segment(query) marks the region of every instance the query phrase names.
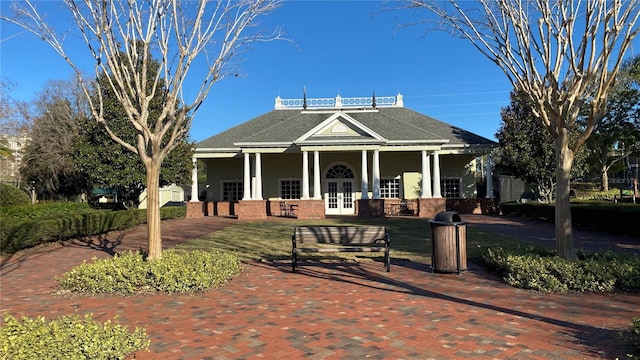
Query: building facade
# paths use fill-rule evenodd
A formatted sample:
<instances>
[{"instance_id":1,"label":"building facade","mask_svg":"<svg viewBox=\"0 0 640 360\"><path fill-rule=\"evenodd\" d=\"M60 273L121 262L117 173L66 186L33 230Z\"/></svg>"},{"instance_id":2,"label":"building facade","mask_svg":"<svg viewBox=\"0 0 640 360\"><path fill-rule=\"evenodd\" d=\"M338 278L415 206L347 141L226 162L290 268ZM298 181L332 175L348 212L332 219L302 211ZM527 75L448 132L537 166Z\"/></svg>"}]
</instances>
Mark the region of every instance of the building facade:
<instances>
[{"instance_id":1,"label":"building facade","mask_svg":"<svg viewBox=\"0 0 640 360\"><path fill-rule=\"evenodd\" d=\"M287 99L276 98L275 107L272 111L197 143L193 161L202 160L207 166L207 183L197 183L197 168L194 174L188 216L236 216L242 219L262 219L268 216L291 216L310 219L323 218L327 215L357 215L361 217L380 217L392 215L412 215L428 218L452 205L483 209L478 195L479 174L491 174L491 167L479 169L478 159L488 154L497 144L490 140L419 113L405 107L402 95L382 97ZM492 198L491 176L485 176L487 186L486 197Z\"/></svg>"}]
</instances>

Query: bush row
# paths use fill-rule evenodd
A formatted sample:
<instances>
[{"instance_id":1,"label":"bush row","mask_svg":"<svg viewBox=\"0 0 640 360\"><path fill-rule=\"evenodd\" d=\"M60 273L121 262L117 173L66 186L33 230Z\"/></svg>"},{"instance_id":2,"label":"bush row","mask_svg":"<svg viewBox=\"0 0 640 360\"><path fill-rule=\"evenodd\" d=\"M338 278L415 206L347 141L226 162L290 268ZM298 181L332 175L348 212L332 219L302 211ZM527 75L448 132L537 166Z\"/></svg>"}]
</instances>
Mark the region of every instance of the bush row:
<instances>
[{"instance_id":1,"label":"bush row","mask_svg":"<svg viewBox=\"0 0 640 360\"><path fill-rule=\"evenodd\" d=\"M40 203L33 205L29 204L12 206L0 207L0 216L4 221L11 220L17 220L40 219L53 218L81 213L94 211L88 203L68 202L53 202L51 203Z\"/></svg>"},{"instance_id":2,"label":"bush row","mask_svg":"<svg viewBox=\"0 0 640 360\"><path fill-rule=\"evenodd\" d=\"M597 253L580 250L578 252L579 261L568 261L555 256L555 251L535 245L521 245L507 248L501 247L495 247L483 249L481 255L483 263L488 267L498 272L510 285L520 288L537 290L543 292L612 292L616 290L640 290L640 256L632 254L617 254L610 251L602 253Z\"/></svg>"},{"instance_id":3,"label":"bush row","mask_svg":"<svg viewBox=\"0 0 640 360\"><path fill-rule=\"evenodd\" d=\"M24 317L19 320L5 313L4 324L0 329L0 358L9 360L54 359L80 360L89 359L99 360L123 359L128 355L136 351L148 348L150 342L144 328L136 328L132 333L116 320L102 323L93 320L91 313L82 317L75 315L63 316L49 322L43 317L34 318Z\"/></svg>"},{"instance_id":4,"label":"bush row","mask_svg":"<svg viewBox=\"0 0 640 360\"><path fill-rule=\"evenodd\" d=\"M15 186L8 184L0 183L0 207L20 205L29 204L31 200L27 193Z\"/></svg>"},{"instance_id":5,"label":"bush row","mask_svg":"<svg viewBox=\"0 0 640 360\"><path fill-rule=\"evenodd\" d=\"M640 317L632 319L631 329L631 333L633 340L634 344L640 352Z\"/></svg>"},{"instance_id":6,"label":"bush row","mask_svg":"<svg viewBox=\"0 0 640 360\"><path fill-rule=\"evenodd\" d=\"M572 222L574 226L587 229L609 232L637 237L640 237L640 226L637 226L637 222L640 217L640 206L635 204L591 203L587 202L585 203L572 203L571 208L571 212ZM503 215L508 216L523 217L537 219L550 222L554 222L555 212L555 206L552 204L533 203L521 204L509 202L501 204L501 210Z\"/></svg>"},{"instance_id":7,"label":"bush row","mask_svg":"<svg viewBox=\"0 0 640 360\"><path fill-rule=\"evenodd\" d=\"M145 254L133 252L125 252L112 258L95 260L91 263L85 263L62 275L58 282L60 290L93 294L129 294L153 292L174 293L190 293L208 290L216 286L223 284L241 272L241 264L236 254L213 251L209 252L200 250L182 252L171 249L163 251L162 258L158 260L147 261Z\"/></svg>"},{"instance_id":8,"label":"bush row","mask_svg":"<svg viewBox=\"0 0 640 360\"><path fill-rule=\"evenodd\" d=\"M2 253L13 253L19 250L35 246L43 243L62 240L74 237L90 236L116 230L120 230L133 227L146 222L146 209L138 210L116 211L92 211L49 218L26 220L4 220L0 229L0 249ZM186 207L166 207L161 209L161 219L168 219L184 217L186 213Z\"/></svg>"}]
</instances>

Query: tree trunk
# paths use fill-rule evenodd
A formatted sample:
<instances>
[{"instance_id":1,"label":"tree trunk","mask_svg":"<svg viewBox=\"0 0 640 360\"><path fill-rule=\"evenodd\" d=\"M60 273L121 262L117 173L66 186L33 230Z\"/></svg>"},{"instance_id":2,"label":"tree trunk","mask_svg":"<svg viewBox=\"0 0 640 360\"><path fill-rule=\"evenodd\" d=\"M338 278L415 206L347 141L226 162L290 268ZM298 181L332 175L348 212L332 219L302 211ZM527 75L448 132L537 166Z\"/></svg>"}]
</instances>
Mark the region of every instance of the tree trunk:
<instances>
[{"instance_id":1,"label":"tree trunk","mask_svg":"<svg viewBox=\"0 0 640 360\"><path fill-rule=\"evenodd\" d=\"M159 198L160 194L159 183L160 166L153 161L151 161L146 167L147 193L147 218L148 240L148 258L152 260L155 259L161 259L162 255L161 223Z\"/></svg>"},{"instance_id":2,"label":"tree trunk","mask_svg":"<svg viewBox=\"0 0 640 360\"><path fill-rule=\"evenodd\" d=\"M556 157L557 162L556 173L556 202L555 207L556 241L557 252L559 257L569 260L573 260L577 259L573 238L572 231L571 208L570 203L570 176L573 160L573 153L569 148L569 132L565 129L561 129L559 136L555 139Z\"/></svg>"},{"instance_id":3,"label":"tree trunk","mask_svg":"<svg viewBox=\"0 0 640 360\"><path fill-rule=\"evenodd\" d=\"M608 169L606 165L603 165L601 176L602 184L601 189L602 187L602 191L607 191L609 190L608 175Z\"/></svg>"},{"instance_id":4,"label":"tree trunk","mask_svg":"<svg viewBox=\"0 0 640 360\"><path fill-rule=\"evenodd\" d=\"M599 159L601 167L601 191L608 191L609 189L608 178L608 168L607 164L608 160L608 151L607 147L604 147L600 149L600 159Z\"/></svg>"}]
</instances>

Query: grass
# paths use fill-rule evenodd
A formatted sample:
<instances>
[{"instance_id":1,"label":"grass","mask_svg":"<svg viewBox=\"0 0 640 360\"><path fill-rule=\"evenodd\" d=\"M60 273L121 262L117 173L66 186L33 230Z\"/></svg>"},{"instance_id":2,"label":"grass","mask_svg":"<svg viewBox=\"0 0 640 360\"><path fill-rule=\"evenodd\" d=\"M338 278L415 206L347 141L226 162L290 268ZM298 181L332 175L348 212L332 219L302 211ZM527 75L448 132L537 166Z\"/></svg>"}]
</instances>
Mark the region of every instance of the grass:
<instances>
[{"instance_id":1,"label":"grass","mask_svg":"<svg viewBox=\"0 0 640 360\"><path fill-rule=\"evenodd\" d=\"M386 226L391 240L391 258L395 261L403 259L418 262L431 262L431 240L430 225L427 220L423 219L405 217L378 219L345 218L318 220L303 220L238 222L219 231L198 239L179 245L178 249L191 250L199 249L208 250L219 250L227 252L235 252L241 261L247 262L254 261L276 261L289 260L291 256L291 237L294 226L319 225L375 225ZM480 257L480 248L491 246L510 246L523 241L506 236L480 230L473 227L467 226L467 253L469 258ZM382 261L382 255L378 253L334 253L324 254L305 254L304 257L312 257L350 259L372 258L378 261Z\"/></svg>"}]
</instances>

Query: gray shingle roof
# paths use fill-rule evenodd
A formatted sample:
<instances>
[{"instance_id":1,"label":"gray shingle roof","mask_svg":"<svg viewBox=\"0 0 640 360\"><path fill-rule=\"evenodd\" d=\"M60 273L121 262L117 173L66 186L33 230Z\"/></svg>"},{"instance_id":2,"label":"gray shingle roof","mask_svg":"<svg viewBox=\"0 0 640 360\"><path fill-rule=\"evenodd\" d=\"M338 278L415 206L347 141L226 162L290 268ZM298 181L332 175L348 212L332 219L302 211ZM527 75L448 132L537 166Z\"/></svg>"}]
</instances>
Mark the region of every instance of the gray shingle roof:
<instances>
[{"instance_id":1,"label":"gray shingle roof","mask_svg":"<svg viewBox=\"0 0 640 360\"><path fill-rule=\"evenodd\" d=\"M450 145L474 145L495 146L495 142L460 128L452 126L446 123L403 107L382 107L374 111L363 111L343 110L347 116L355 120L372 131L389 141L427 142L442 141ZM202 141L197 144L197 148L201 149L208 148L237 148L237 143L277 143L290 144L329 118L338 111L316 110L303 111L299 109L272 110L271 111ZM335 137L336 141L345 138Z\"/></svg>"}]
</instances>

